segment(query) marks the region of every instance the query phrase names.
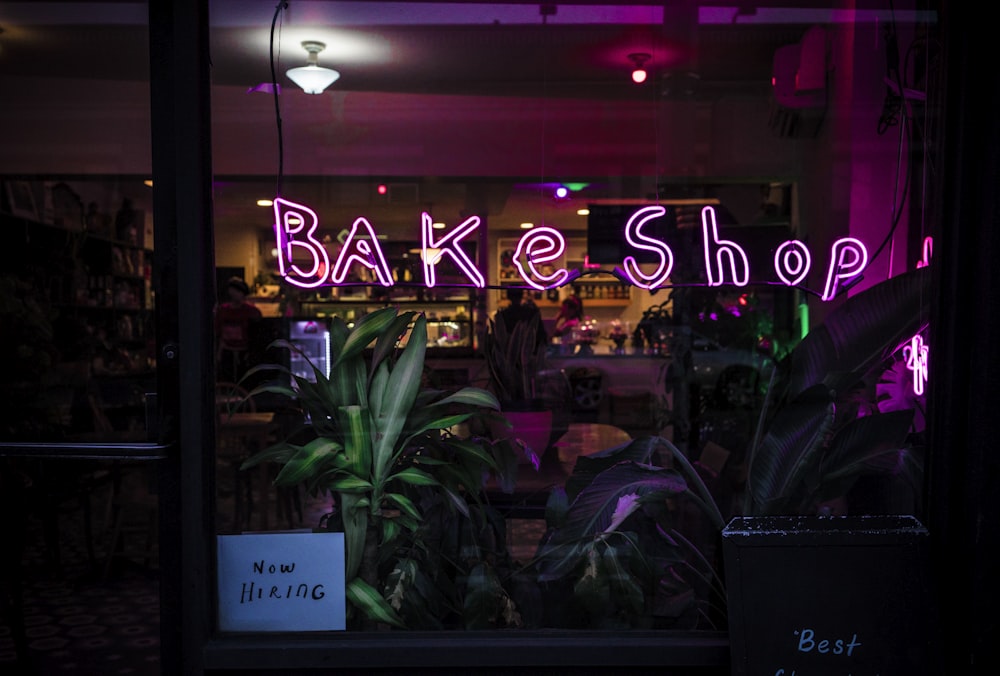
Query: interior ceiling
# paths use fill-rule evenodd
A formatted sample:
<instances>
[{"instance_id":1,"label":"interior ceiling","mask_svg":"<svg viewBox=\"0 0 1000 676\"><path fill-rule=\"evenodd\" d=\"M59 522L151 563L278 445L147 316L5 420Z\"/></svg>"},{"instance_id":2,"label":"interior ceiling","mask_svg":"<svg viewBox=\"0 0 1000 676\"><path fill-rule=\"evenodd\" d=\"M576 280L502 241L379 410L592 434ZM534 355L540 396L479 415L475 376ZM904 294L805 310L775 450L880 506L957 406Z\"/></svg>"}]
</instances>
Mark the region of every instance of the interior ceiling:
<instances>
[{"instance_id":1,"label":"interior ceiling","mask_svg":"<svg viewBox=\"0 0 1000 676\"><path fill-rule=\"evenodd\" d=\"M794 19L801 8L826 6L830 3L769 0L765 5L785 9L786 20L770 22L760 7L742 2L681 0L623 3L578 1L574 3L344 2L293 0L277 24L275 42L279 83L284 81L283 70L304 63L305 53L298 44L304 39L323 40L330 46L320 56L320 64L338 69L343 77L333 86L339 91L575 98L593 105L651 97L662 101L767 95L774 49L798 41L807 25ZM148 80L148 33L145 2L4 2L0 7L0 74L44 78L75 78L138 81ZM210 8L213 85L244 88L270 81L268 51L275 0L211 0ZM260 218L245 206L274 183L227 175L217 186L218 215L223 218ZM479 186L479 196L497 208L510 208L510 199L548 199L537 190ZM639 88L630 81L629 53L649 52L650 83ZM444 191L449 197L434 198L434 186L424 188L421 203L450 200L449 211L469 204L468 190ZM712 9L714 18L731 16L729 24L708 22L703 12ZM318 199L330 199L328 186L317 182ZM289 146L287 156L309 151Z\"/></svg>"}]
</instances>

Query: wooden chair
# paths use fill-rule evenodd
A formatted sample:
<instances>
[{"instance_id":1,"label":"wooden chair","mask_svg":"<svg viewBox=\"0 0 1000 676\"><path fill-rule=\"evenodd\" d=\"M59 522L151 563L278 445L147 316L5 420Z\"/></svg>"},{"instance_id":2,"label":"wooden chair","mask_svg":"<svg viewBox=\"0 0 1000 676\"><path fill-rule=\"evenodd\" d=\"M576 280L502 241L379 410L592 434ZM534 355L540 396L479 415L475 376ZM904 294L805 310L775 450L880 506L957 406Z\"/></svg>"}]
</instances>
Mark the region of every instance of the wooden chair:
<instances>
[{"instance_id":1,"label":"wooden chair","mask_svg":"<svg viewBox=\"0 0 1000 676\"><path fill-rule=\"evenodd\" d=\"M243 462L273 440L274 426L268 422L254 421L251 425L233 424L241 414L258 414L256 402L246 389L233 382L219 382L216 386L216 408L219 421L216 456L223 464L219 475L229 475L233 492L233 532L239 532L249 526L255 502L254 482L260 482L259 498L261 503L261 526L267 528L269 524L268 512L269 477L270 467L264 466L248 471L240 470ZM290 529L295 526L294 515L302 519L301 500L297 488L286 488L277 490L275 505L278 519L284 517Z\"/></svg>"}]
</instances>

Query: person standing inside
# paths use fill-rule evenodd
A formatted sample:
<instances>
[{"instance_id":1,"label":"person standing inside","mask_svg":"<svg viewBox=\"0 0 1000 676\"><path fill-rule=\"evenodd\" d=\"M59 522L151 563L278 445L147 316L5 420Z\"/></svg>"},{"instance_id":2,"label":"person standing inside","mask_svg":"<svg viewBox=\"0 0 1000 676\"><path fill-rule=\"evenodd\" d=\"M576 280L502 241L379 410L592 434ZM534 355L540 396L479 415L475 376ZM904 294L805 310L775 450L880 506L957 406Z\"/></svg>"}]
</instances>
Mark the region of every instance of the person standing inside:
<instances>
[{"instance_id":1,"label":"person standing inside","mask_svg":"<svg viewBox=\"0 0 1000 676\"><path fill-rule=\"evenodd\" d=\"M510 305L497 311L496 316L497 321L502 321L509 334L513 332L518 323L523 322L530 324L533 320L537 322L537 336L536 345L545 345L548 341L548 337L541 319L540 311L534 303L523 302L524 290L519 288L507 287L506 294Z\"/></svg>"},{"instance_id":2,"label":"person standing inside","mask_svg":"<svg viewBox=\"0 0 1000 676\"><path fill-rule=\"evenodd\" d=\"M217 307L215 315L216 352L217 362L217 380L224 382L238 382L249 368L250 327L251 323L262 318L262 313L254 304L246 300L250 290L244 280L238 277L232 277L227 282L226 287L228 300Z\"/></svg>"}]
</instances>

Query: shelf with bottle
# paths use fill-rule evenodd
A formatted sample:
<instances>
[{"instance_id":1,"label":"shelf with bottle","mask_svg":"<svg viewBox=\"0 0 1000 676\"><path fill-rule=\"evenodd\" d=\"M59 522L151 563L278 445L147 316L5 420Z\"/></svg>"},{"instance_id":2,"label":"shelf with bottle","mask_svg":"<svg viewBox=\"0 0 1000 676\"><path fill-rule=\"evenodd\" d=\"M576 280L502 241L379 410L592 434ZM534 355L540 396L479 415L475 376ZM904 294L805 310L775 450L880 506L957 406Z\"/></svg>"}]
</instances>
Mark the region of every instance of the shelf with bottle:
<instances>
[{"instance_id":1,"label":"shelf with bottle","mask_svg":"<svg viewBox=\"0 0 1000 676\"><path fill-rule=\"evenodd\" d=\"M349 324L378 309L391 306L423 313L427 320L429 348L443 348L453 355L459 347L471 352L474 341L474 294L465 288L459 291L444 288L440 296L419 298L399 295L377 297L345 296L300 301L298 316L325 319L339 317ZM376 292L381 289L370 289Z\"/></svg>"},{"instance_id":2,"label":"shelf with bottle","mask_svg":"<svg viewBox=\"0 0 1000 676\"><path fill-rule=\"evenodd\" d=\"M631 286L616 280L612 281L600 280L587 280L574 283L577 293L586 305L599 307L604 306L610 307L628 305L631 300Z\"/></svg>"}]
</instances>

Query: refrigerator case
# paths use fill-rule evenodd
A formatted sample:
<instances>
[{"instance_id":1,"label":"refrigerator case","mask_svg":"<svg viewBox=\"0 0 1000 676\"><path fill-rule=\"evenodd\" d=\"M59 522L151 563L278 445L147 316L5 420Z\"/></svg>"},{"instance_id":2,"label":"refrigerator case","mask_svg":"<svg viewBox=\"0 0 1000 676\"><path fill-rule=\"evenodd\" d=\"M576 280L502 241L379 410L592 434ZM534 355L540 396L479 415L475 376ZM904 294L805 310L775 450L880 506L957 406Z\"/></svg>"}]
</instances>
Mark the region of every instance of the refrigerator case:
<instances>
[{"instance_id":1,"label":"refrigerator case","mask_svg":"<svg viewBox=\"0 0 1000 676\"><path fill-rule=\"evenodd\" d=\"M315 374L309 362L318 369L328 378L330 373L330 333L328 324L322 319L299 319L290 321L289 332L289 341L302 352L290 351L289 368L295 375L315 382Z\"/></svg>"}]
</instances>

